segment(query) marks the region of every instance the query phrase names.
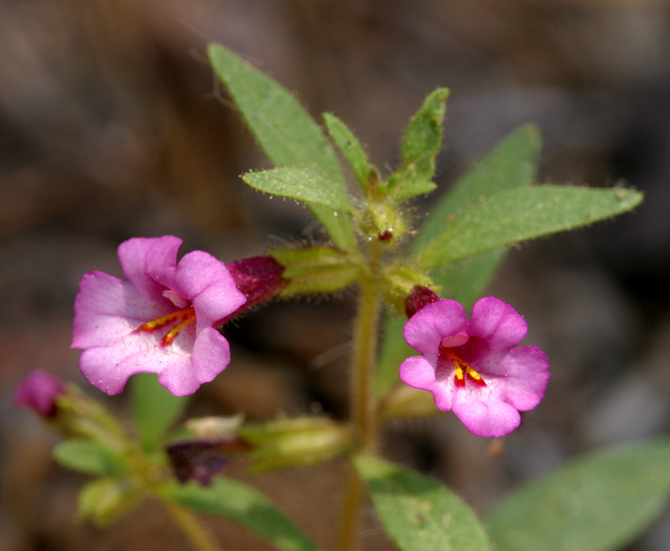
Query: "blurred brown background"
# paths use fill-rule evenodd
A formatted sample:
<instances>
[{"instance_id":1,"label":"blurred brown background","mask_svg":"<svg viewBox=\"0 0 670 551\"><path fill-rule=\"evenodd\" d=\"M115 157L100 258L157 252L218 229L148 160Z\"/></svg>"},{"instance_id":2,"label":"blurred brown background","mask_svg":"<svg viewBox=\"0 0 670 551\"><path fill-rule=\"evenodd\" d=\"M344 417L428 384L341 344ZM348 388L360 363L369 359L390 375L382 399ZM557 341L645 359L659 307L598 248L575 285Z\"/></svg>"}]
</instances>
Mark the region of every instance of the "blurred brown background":
<instances>
[{"instance_id":1,"label":"blurred brown background","mask_svg":"<svg viewBox=\"0 0 670 551\"><path fill-rule=\"evenodd\" d=\"M85 386L76 366L79 352L69 350L73 300L81 274L96 268L120 276L115 247L129 237L174 234L186 240L182 252L202 247L225 261L260 253L277 244L320 237L307 212L291 202L272 200L245 187L238 174L269 165L214 80L203 51L208 40L222 42L295 92L315 116L326 110L336 112L358 133L378 167L394 167L403 126L427 93L439 85L451 87L445 145L439 160L438 184L445 190L468 165L519 124L532 121L541 125L545 142L541 180L604 186L624 182L646 191L646 203L634 213L593 228L531 243L512 251L491 292L512 303L530 322L528 342L549 352L553 376L545 400L505 442L501 456L487 454L490 442L470 435L452 415L389 426L386 447L388 455L442 479L482 512L512 486L545 472L579 452L667 431L670 427L670 185L670 0L0 0L0 469L0 551L187 550L187 544L153 504L107 531L74 523L76 491L85 478L56 467L48 455L55 440L30 413L12 408L12 389L30 368L41 367ZM346 415L346 362L352 292L323 301L274 303L229 327L234 361L225 373L198 393L190 414L247 412L252 421L323 410L339 419ZM333 549L333 529L341 495L343 463L336 461L304 471L262 475L250 480L276 500L324 547ZM666 551L670 546L669 513L629 550ZM226 549L270 549L227 523L213 523ZM392 549L370 512L364 534L367 549ZM125 412L125 396L106 401ZM243 477L244 464L232 464L230 472ZM417 213L425 212L431 198L417 202Z\"/></svg>"}]
</instances>

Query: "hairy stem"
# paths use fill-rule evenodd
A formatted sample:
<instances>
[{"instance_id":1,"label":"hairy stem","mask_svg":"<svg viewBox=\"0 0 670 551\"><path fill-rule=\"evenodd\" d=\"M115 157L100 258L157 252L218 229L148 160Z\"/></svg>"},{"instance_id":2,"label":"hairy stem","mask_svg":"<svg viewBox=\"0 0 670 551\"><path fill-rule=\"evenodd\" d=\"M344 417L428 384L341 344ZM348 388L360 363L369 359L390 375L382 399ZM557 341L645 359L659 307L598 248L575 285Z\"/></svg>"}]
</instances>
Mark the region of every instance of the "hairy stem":
<instances>
[{"instance_id":1,"label":"hairy stem","mask_svg":"<svg viewBox=\"0 0 670 551\"><path fill-rule=\"evenodd\" d=\"M374 392L374 378L376 365L378 325L382 301L380 280L381 266L381 256L380 243L374 240L369 247L369 270L360 283L360 288L358 312L354 328L353 343L353 362L351 376L351 403L356 453L370 453L375 451L377 444L377 411ZM351 465L342 515L339 551L353 551L358 548L360 527L360 513L364 498L364 485L352 464Z\"/></svg>"}]
</instances>

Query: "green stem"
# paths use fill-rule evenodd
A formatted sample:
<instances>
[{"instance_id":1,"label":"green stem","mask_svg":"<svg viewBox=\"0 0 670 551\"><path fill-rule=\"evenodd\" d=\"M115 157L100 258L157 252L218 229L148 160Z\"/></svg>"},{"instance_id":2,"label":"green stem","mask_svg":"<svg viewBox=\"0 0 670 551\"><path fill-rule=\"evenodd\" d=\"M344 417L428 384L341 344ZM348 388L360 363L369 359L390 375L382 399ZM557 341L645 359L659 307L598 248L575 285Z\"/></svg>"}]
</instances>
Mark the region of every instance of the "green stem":
<instances>
[{"instance_id":1,"label":"green stem","mask_svg":"<svg viewBox=\"0 0 670 551\"><path fill-rule=\"evenodd\" d=\"M363 482L357 472L353 463L350 463L344 504L343 505L339 536L339 551L353 551L358 548L359 536L361 529L360 525L361 509L365 495Z\"/></svg>"},{"instance_id":2,"label":"green stem","mask_svg":"<svg viewBox=\"0 0 670 551\"><path fill-rule=\"evenodd\" d=\"M367 274L361 279L358 312L354 328L353 343L353 361L351 377L351 396L352 418L356 453L372 453L376 450L378 425L376 404L374 392L374 379L376 366L378 325L382 301L380 276L381 272L381 244L377 241L373 241L370 246L369 268ZM358 548L360 528L360 513L364 497L364 484L351 464L343 510L340 531L340 551L353 551Z\"/></svg>"},{"instance_id":3,"label":"green stem","mask_svg":"<svg viewBox=\"0 0 670 551\"><path fill-rule=\"evenodd\" d=\"M351 399L356 451L360 453L375 451L377 436L377 415L374 391L374 380L376 365L378 324L382 302L380 276L381 269L380 246L377 241L373 241L370 247L370 261L369 272L361 282L358 313L354 329Z\"/></svg>"},{"instance_id":4,"label":"green stem","mask_svg":"<svg viewBox=\"0 0 670 551\"><path fill-rule=\"evenodd\" d=\"M170 500L161 500L164 507L191 543L193 547L196 551L220 551L219 546L214 542L210 533L198 521L194 515L184 508Z\"/></svg>"}]
</instances>

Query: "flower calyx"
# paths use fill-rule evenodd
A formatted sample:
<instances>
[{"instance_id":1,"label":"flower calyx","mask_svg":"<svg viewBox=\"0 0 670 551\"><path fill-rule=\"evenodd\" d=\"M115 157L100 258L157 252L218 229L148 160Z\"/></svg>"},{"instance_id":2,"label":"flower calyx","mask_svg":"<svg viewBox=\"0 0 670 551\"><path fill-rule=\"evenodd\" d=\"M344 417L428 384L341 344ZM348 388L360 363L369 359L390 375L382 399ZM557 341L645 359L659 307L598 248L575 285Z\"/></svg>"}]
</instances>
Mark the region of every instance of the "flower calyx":
<instances>
[{"instance_id":1,"label":"flower calyx","mask_svg":"<svg viewBox=\"0 0 670 551\"><path fill-rule=\"evenodd\" d=\"M282 289L281 296L290 296L309 293L328 293L340 290L357 280L362 268L361 260L357 255L334 248L328 247L313 247L302 249L278 249L269 252L270 256L280 265L284 267L283 278L287 281L286 286Z\"/></svg>"}]
</instances>

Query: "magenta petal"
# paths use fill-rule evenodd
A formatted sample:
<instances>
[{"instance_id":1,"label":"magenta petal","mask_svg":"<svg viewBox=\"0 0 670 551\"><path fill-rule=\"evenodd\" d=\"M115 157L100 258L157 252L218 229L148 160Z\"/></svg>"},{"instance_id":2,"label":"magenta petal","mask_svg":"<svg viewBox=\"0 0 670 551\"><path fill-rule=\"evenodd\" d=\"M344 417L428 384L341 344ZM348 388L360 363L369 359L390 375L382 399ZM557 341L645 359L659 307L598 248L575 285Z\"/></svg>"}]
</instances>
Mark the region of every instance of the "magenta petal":
<instances>
[{"instance_id":1,"label":"magenta petal","mask_svg":"<svg viewBox=\"0 0 670 551\"><path fill-rule=\"evenodd\" d=\"M178 250L182 242L179 238L172 236L165 236L158 238L133 238L126 241L119 246L118 251L119 260L124 274L133 285L143 294L156 300L160 300L165 287L173 287L176 262Z\"/></svg>"},{"instance_id":2,"label":"magenta petal","mask_svg":"<svg viewBox=\"0 0 670 551\"><path fill-rule=\"evenodd\" d=\"M228 341L215 329L210 327L200 332L196 340L192 357L192 366L197 378L201 383L210 382L230 364L230 349Z\"/></svg>"},{"instance_id":3,"label":"magenta petal","mask_svg":"<svg viewBox=\"0 0 670 551\"><path fill-rule=\"evenodd\" d=\"M178 365L171 366L163 370L159 375L159 383L168 388L173 395L180 396L194 393L202 383L210 382L227 367L230 361L230 352L227 340L216 330L212 328L206 328L196 338L189 366L185 369Z\"/></svg>"},{"instance_id":4,"label":"magenta petal","mask_svg":"<svg viewBox=\"0 0 670 551\"><path fill-rule=\"evenodd\" d=\"M116 342L148 320L155 319L170 311L166 301L157 302L137 292L131 283L101 272L91 272L84 275L80 283L79 290L75 300L72 348L81 349L108 345Z\"/></svg>"},{"instance_id":5,"label":"magenta petal","mask_svg":"<svg viewBox=\"0 0 670 551\"><path fill-rule=\"evenodd\" d=\"M232 313L246 302L246 297L238 290L234 280L224 264L206 252L200 251L194 251L184 256L177 267L176 282L177 286L176 290L191 300L195 308L199 333L203 328L210 327L217 321Z\"/></svg>"},{"instance_id":6,"label":"magenta petal","mask_svg":"<svg viewBox=\"0 0 670 551\"><path fill-rule=\"evenodd\" d=\"M536 407L544 396L550 375L548 358L544 352L535 346L524 346L512 350L503 358L496 371L501 375L498 393L500 399L511 404L520 411L527 411Z\"/></svg>"},{"instance_id":7,"label":"magenta petal","mask_svg":"<svg viewBox=\"0 0 670 551\"><path fill-rule=\"evenodd\" d=\"M527 324L523 317L510 305L501 300L494 297L484 297L474 305L470 323L468 324L467 333L471 336L475 336L485 339L493 350L499 350L517 345L524 339L527 333Z\"/></svg>"},{"instance_id":8,"label":"magenta petal","mask_svg":"<svg viewBox=\"0 0 670 551\"><path fill-rule=\"evenodd\" d=\"M520 414L512 405L495 400L489 400L485 401L480 401L462 402L454 404L452 409L454 414L460 419L468 430L477 436L486 437L499 437L504 436L510 433L520 425Z\"/></svg>"},{"instance_id":9,"label":"magenta petal","mask_svg":"<svg viewBox=\"0 0 670 551\"><path fill-rule=\"evenodd\" d=\"M411 347L418 351L428 355L430 359L436 358L440 343L443 338L455 335L462 331L467 322L465 311L459 302L445 299L427 305L410 318L404 327L403 334L406 341Z\"/></svg>"},{"instance_id":10,"label":"magenta petal","mask_svg":"<svg viewBox=\"0 0 670 551\"><path fill-rule=\"evenodd\" d=\"M421 356L412 356L405 359L401 364L399 368L399 376L402 382L414 388L418 389L431 391L436 383L435 374L435 368L422 354Z\"/></svg>"}]
</instances>

